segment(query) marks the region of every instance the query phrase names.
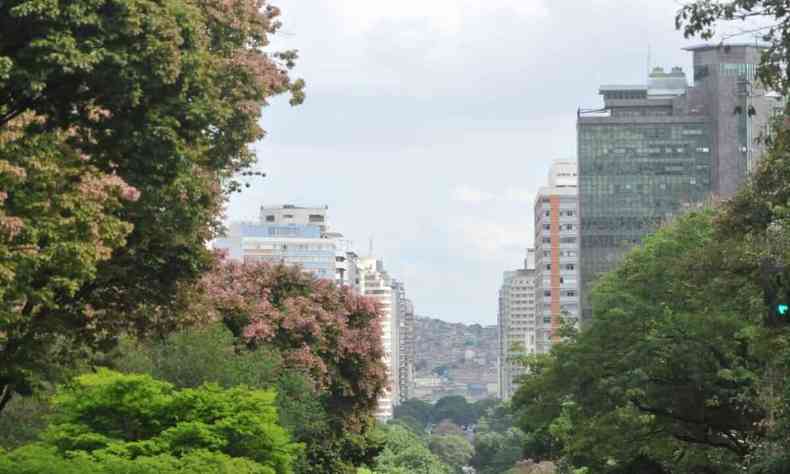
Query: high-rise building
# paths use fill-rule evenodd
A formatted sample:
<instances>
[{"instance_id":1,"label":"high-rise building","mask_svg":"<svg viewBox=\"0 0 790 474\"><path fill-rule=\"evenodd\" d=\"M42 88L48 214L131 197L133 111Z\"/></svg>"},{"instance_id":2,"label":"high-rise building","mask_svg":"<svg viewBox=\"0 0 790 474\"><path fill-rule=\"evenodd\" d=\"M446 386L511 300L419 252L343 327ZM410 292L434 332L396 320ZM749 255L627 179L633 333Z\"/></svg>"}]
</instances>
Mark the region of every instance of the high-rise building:
<instances>
[{"instance_id":1,"label":"high-rise building","mask_svg":"<svg viewBox=\"0 0 790 474\"><path fill-rule=\"evenodd\" d=\"M599 275L614 268L627 251L669 218L704 201L713 194L726 199L732 195L759 158L760 148L753 140L763 131L773 110L782 105L775 96L761 89L754 76L761 48L754 45L694 46L694 86L690 87L683 69L673 68L669 73L658 67L651 72L646 85L607 85L599 87L605 107L595 110L579 110L577 123L582 309L582 321L587 322L593 316L589 294L592 285Z\"/></svg>"},{"instance_id":2,"label":"high-rise building","mask_svg":"<svg viewBox=\"0 0 790 474\"><path fill-rule=\"evenodd\" d=\"M580 310L578 269L579 251L579 237L577 189L577 164L575 160L557 160L551 166L548 178L548 186L540 188L536 198L534 207L535 251L535 292L536 314L535 348L538 353L547 353L553 343L559 340L559 329L563 319L578 320Z\"/></svg>"},{"instance_id":3,"label":"high-rise building","mask_svg":"<svg viewBox=\"0 0 790 474\"><path fill-rule=\"evenodd\" d=\"M405 287L402 282L396 280L393 284L393 288L396 292L398 313L397 324L398 338L398 369L399 401L402 402L414 397L414 370L416 358L415 335L415 318L413 302L406 297Z\"/></svg>"},{"instance_id":4,"label":"high-rise building","mask_svg":"<svg viewBox=\"0 0 790 474\"><path fill-rule=\"evenodd\" d=\"M500 398L506 400L512 397L517 387L517 378L524 373L526 369L518 363L514 362L514 358L536 352L535 272L532 258L534 256L530 250L524 269L504 272L502 285L499 294L498 329L499 346L498 365L498 389Z\"/></svg>"},{"instance_id":5,"label":"high-rise building","mask_svg":"<svg viewBox=\"0 0 790 474\"><path fill-rule=\"evenodd\" d=\"M388 378L388 387L379 398L375 416L381 420L387 420L393 417L393 410L399 399L399 380L398 311L398 289L393 287L393 281L385 270L382 261L372 257L359 258L360 284L359 293L376 301L382 313L382 319L381 323L384 353L384 361L387 368Z\"/></svg>"},{"instance_id":6,"label":"high-rise building","mask_svg":"<svg viewBox=\"0 0 790 474\"><path fill-rule=\"evenodd\" d=\"M256 223L230 223L227 234L214 242L213 247L227 252L229 258L240 261L253 262L281 263L289 265L298 265L305 271L319 278L334 279L340 284L357 290L359 282L357 266L358 257L351 247L351 242L345 239L341 233L330 232L327 217L328 207L301 207L288 204L281 206L261 206L260 221Z\"/></svg>"}]
</instances>

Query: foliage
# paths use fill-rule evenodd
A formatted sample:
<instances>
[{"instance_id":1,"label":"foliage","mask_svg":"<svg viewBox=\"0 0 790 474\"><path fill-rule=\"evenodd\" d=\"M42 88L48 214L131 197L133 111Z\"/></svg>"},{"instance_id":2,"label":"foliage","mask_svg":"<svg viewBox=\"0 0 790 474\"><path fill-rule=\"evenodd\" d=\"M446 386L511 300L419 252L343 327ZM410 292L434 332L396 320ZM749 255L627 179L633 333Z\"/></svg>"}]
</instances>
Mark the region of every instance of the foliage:
<instances>
[{"instance_id":1,"label":"foliage","mask_svg":"<svg viewBox=\"0 0 790 474\"><path fill-rule=\"evenodd\" d=\"M556 346L550 358L535 359L513 403L525 414L521 425L528 432L537 428L547 430L555 442L560 443L563 455L578 467L587 466L595 472L666 472L666 466L672 466L672 472L738 472L737 463L744 460L754 443L764 435L765 407L759 402L760 380L772 355L763 349L781 335L765 335L760 328L763 311L760 289L752 272L731 270L745 259L742 248L717 238L711 210L681 216L633 250L615 271L603 276L593 292L594 324L575 338Z\"/></svg>"},{"instance_id":2,"label":"foliage","mask_svg":"<svg viewBox=\"0 0 790 474\"><path fill-rule=\"evenodd\" d=\"M522 430L515 426L515 417L509 404L502 404L488 411L487 415L481 418L475 430L474 447L474 455L470 462L479 474L500 474L512 467L523 458L524 449L529 451L531 447L530 440Z\"/></svg>"},{"instance_id":3,"label":"foliage","mask_svg":"<svg viewBox=\"0 0 790 474\"><path fill-rule=\"evenodd\" d=\"M219 473L222 466L231 467L238 465L242 471L283 474L293 472L292 465L301 446L291 442L287 431L278 424L274 392L250 389L243 386L225 390L214 384L207 384L198 388L178 390L169 383L158 381L147 375L123 374L100 368L97 373L79 376L70 384L59 389L53 399L53 417L39 444L23 447L11 453L6 461L6 472L20 472L41 462L40 456L73 459L79 469L81 463L97 472L123 472L134 464L148 466L150 473L157 466L177 472L184 472L201 464L216 465Z\"/></svg>"},{"instance_id":4,"label":"foliage","mask_svg":"<svg viewBox=\"0 0 790 474\"><path fill-rule=\"evenodd\" d=\"M50 410L48 399L44 397L44 393L39 393L30 397L16 397L10 400L0 419L0 449L12 449L35 441L41 432L46 428L47 416Z\"/></svg>"},{"instance_id":5,"label":"foliage","mask_svg":"<svg viewBox=\"0 0 790 474\"><path fill-rule=\"evenodd\" d=\"M403 402L394 408L394 412L393 415L395 419L400 419L406 417L410 417L416 420L424 426L426 426L433 421L432 411L433 405L427 402L417 399L411 399Z\"/></svg>"},{"instance_id":6,"label":"foliage","mask_svg":"<svg viewBox=\"0 0 790 474\"><path fill-rule=\"evenodd\" d=\"M19 449L0 459L0 474L39 474L45 472L52 472L60 474L189 474L193 473L210 474L271 474L275 472L270 468L244 458L235 458L222 453L200 450L196 450L179 457L167 454L151 456L139 456L133 460L111 455L97 458L86 456L62 457L54 446L30 445Z\"/></svg>"},{"instance_id":7,"label":"foliage","mask_svg":"<svg viewBox=\"0 0 790 474\"><path fill-rule=\"evenodd\" d=\"M453 435L464 436L464 430L459 426L454 423L448 419L445 419L437 424L432 430L432 434L443 435Z\"/></svg>"},{"instance_id":8,"label":"foliage","mask_svg":"<svg viewBox=\"0 0 790 474\"><path fill-rule=\"evenodd\" d=\"M758 35L768 47L764 53L759 70L759 77L766 85L784 93L786 98L790 88L790 31L787 26L790 22L790 10L785 0L725 0L721 1L695 0L684 5L678 12L676 18L676 27L683 30L685 37L699 36L706 40L713 38L720 23L725 22L733 22L743 24L742 32L735 35L727 35L723 38L741 35ZM756 23L761 26L749 27ZM753 21L747 25L745 21Z\"/></svg>"},{"instance_id":9,"label":"foliage","mask_svg":"<svg viewBox=\"0 0 790 474\"><path fill-rule=\"evenodd\" d=\"M290 81L286 69L293 65L295 52L266 53L269 37L279 29L278 10L263 0L13 0L0 3L0 250L0 410L13 393L29 394L51 369L84 357L82 347L105 348L124 329L141 334L166 332L181 323L185 290L211 266L212 257L204 244L216 234L224 191L239 187L230 177L255 161L248 144L264 136L259 124L261 108L269 97L291 89L294 104L302 100L302 81Z\"/></svg>"},{"instance_id":10,"label":"foliage","mask_svg":"<svg viewBox=\"0 0 790 474\"><path fill-rule=\"evenodd\" d=\"M202 328L187 329L174 334L162 341L152 341L145 344L123 343L117 357L109 363L124 371L145 372L181 387L193 387L206 382L215 382L226 388L242 384L255 388L277 389L277 403L281 424L291 431L296 440L305 444L304 456L297 465L296 471L307 473L331 472L336 473L354 472L356 466L371 462L380 448L379 442L372 437L369 425L359 425L359 421L371 416L370 411L356 410L351 412L338 410L333 394L313 378L313 372L286 356L292 346L285 345L281 339L249 345L244 338L238 339L221 323L214 323ZM269 273L276 282L271 285L278 288L282 297L290 277L307 285L300 287L307 295L317 282L285 268L258 269ZM358 363L337 347L325 347L319 356L327 359L327 366ZM320 329L327 332L340 331L342 327L332 326L337 320L320 321ZM367 397L365 393L347 392L346 397ZM335 291L338 297L346 297L340 290L327 287L324 291ZM360 363L379 364L378 360L360 359ZM322 314L331 309L329 305L312 314ZM377 324L372 317L369 324Z\"/></svg>"},{"instance_id":11,"label":"foliage","mask_svg":"<svg viewBox=\"0 0 790 474\"><path fill-rule=\"evenodd\" d=\"M439 423L445 420L449 420L455 424L462 426L470 426L474 424L490 409L495 407L498 402L492 399L481 400L470 404L463 396L449 396L439 399L434 405L417 399L408 400L395 407L394 418L410 417L419 421L424 425L432 423Z\"/></svg>"},{"instance_id":12,"label":"foliage","mask_svg":"<svg viewBox=\"0 0 790 474\"><path fill-rule=\"evenodd\" d=\"M452 472L449 466L442 463L440 459L430 452L424 441L408 430L400 426L395 425L382 428L386 440L384 449L375 461L374 470L375 474L448 474Z\"/></svg>"},{"instance_id":13,"label":"foliage","mask_svg":"<svg viewBox=\"0 0 790 474\"><path fill-rule=\"evenodd\" d=\"M383 349L381 341L380 313L372 301L354 294L347 288L338 288L329 280L317 280L294 266L222 262L201 282L208 297L205 306L209 318L224 322L238 340L252 350L261 347L272 347L281 354L287 367L305 370L324 396L322 400L327 411L341 421L336 430L360 433L370 427L377 400L386 383L386 368L383 362Z\"/></svg>"},{"instance_id":14,"label":"foliage","mask_svg":"<svg viewBox=\"0 0 790 474\"><path fill-rule=\"evenodd\" d=\"M430 451L440 459L445 464L449 466L456 473L462 473L462 467L467 466L474 453L474 449L471 443L464 436L454 435L435 435L430 438L429 447Z\"/></svg>"}]
</instances>

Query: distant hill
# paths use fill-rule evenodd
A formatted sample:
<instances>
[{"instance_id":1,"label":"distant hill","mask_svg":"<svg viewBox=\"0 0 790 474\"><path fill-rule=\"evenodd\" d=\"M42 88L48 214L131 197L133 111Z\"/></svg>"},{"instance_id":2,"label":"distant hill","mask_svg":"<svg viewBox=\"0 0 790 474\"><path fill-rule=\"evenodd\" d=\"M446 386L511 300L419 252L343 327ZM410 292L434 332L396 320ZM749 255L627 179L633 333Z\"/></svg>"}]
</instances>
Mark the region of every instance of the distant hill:
<instances>
[{"instance_id":1,"label":"distant hill","mask_svg":"<svg viewBox=\"0 0 790 474\"><path fill-rule=\"evenodd\" d=\"M419 379L437 375L442 377L441 387L435 390L434 399L444 394L462 394L471 399L479 399L491 395L480 392L481 388L496 382L497 342L497 326L482 326L478 324L467 325L460 323L451 323L429 317L416 317L416 374ZM425 389L420 397L427 400L429 391Z\"/></svg>"}]
</instances>

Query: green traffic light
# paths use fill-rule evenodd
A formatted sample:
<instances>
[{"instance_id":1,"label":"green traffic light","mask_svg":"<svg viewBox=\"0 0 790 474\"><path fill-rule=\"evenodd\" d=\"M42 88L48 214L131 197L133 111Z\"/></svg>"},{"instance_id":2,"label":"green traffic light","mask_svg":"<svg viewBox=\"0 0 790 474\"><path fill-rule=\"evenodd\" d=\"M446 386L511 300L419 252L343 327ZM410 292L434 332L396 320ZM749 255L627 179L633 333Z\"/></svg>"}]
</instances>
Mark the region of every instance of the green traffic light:
<instances>
[{"instance_id":1,"label":"green traffic light","mask_svg":"<svg viewBox=\"0 0 790 474\"><path fill-rule=\"evenodd\" d=\"M790 312L790 305L784 304L778 304L777 307L777 312L779 316L784 316L788 315L788 312Z\"/></svg>"}]
</instances>

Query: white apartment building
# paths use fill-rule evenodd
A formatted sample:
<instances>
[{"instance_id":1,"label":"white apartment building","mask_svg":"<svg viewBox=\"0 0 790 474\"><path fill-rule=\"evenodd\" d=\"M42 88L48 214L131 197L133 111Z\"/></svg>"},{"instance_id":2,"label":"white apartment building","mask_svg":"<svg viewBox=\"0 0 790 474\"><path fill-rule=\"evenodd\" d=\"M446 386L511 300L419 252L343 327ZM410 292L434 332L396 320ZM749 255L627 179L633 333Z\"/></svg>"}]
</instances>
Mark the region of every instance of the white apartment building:
<instances>
[{"instance_id":1,"label":"white apartment building","mask_svg":"<svg viewBox=\"0 0 790 474\"><path fill-rule=\"evenodd\" d=\"M398 315L398 289L393 287L393 281L384 269L383 262L373 257L364 257L359 259L360 287L360 294L374 299L380 306L383 318L381 322L384 353L384 361L387 367L388 375L388 387L379 399L375 416L380 420L387 420L393 417L393 410L399 399L399 366Z\"/></svg>"},{"instance_id":2,"label":"white apartment building","mask_svg":"<svg viewBox=\"0 0 790 474\"><path fill-rule=\"evenodd\" d=\"M563 321L569 318L574 322L578 321L580 304L579 271L579 229L577 171L577 162L572 160L556 160L551 166L548 178L548 186L540 188L534 205L535 253L536 271L535 282L537 323L536 340L536 352L545 353L549 351L553 343L559 341L559 330Z\"/></svg>"},{"instance_id":3,"label":"white apartment building","mask_svg":"<svg viewBox=\"0 0 790 474\"><path fill-rule=\"evenodd\" d=\"M517 378L524 373L526 369L513 361L514 357L536 352L535 270L532 264L532 253L530 249L526 261L525 269L504 272L502 286L499 293L498 327L499 347L498 365L499 375L498 385L499 397L504 400L510 399L517 389Z\"/></svg>"}]
</instances>

